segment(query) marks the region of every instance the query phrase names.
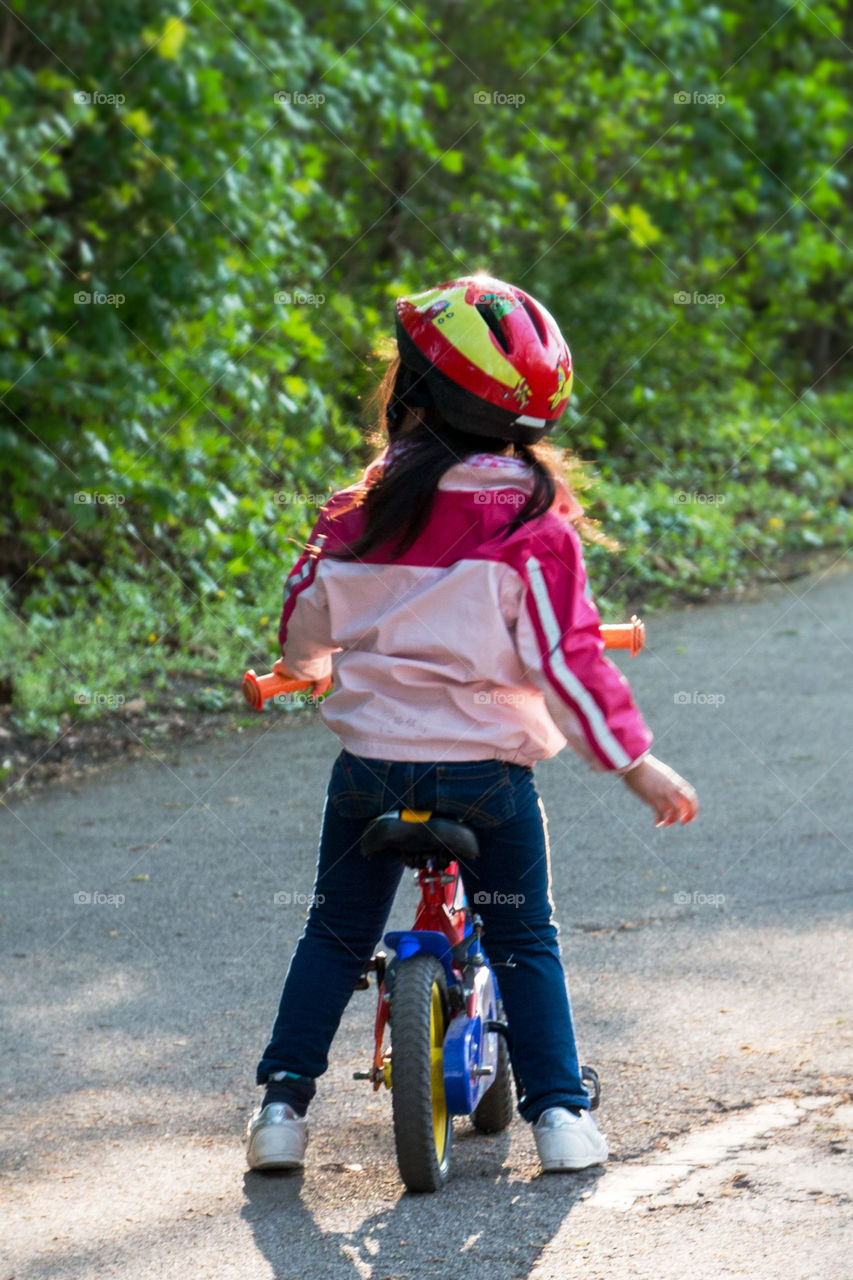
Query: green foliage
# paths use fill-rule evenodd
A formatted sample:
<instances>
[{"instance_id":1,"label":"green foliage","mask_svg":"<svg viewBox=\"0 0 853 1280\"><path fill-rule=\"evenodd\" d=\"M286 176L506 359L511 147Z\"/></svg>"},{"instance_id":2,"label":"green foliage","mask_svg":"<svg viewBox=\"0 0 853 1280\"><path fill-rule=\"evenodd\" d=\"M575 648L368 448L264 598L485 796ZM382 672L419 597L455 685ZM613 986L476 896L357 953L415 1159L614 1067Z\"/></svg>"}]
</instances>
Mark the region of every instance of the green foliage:
<instances>
[{"instance_id":1,"label":"green foliage","mask_svg":"<svg viewBox=\"0 0 853 1280\"><path fill-rule=\"evenodd\" d=\"M83 586L74 593L68 613L50 609L17 616L9 609L0 613L0 681L15 685L15 723L21 731L51 737L64 725L122 713L126 704L140 697L148 704L203 711L243 705L234 679L250 661L262 666L273 648L278 619L240 601L234 593L221 590L206 597L191 597L180 583L164 581L161 576L132 578L115 575L99 612Z\"/></svg>"},{"instance_id":2,"label":"green foliage","mask_svg":"<svg viewBox=\"0 0 853 1280\"><path fill-rule=\"evenodd\" d=\"M481 268L519 283L544 300L568 335L576 366L575 394L559 438L595 471L593 513L623 546L619 557L591 547L592 574L607 602L736 586L791 553L850 545L850 390L843 363L851 337L849 158L851 20L844 4L612 0L568 15L548 1L386 5L377 0L237 3L226 23L210 6L173 7L146 0L80 5L13 0L0 17L0 185L0 484L8 498L0 518L0 577L6 581L3 666L22 725L46 733L61 715L94 715L96 704L68 702L79 688L143 688L183 661L206 670L217 703L216 681L237 675L249 652L275 647L256 619L274 612L280 581L310 528L313 509L364 460L358 420L381 369L373 355L398 293Z\"/></svg>"}]
</instances>

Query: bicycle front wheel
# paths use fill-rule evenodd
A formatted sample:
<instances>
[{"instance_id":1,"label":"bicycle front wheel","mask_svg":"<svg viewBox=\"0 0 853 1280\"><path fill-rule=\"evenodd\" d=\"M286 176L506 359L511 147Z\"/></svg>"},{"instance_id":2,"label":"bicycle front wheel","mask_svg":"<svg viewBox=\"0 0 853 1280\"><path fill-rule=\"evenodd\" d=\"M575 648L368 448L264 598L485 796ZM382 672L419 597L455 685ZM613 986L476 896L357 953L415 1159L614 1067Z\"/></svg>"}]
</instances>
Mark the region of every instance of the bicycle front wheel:
<instances>
[{"instance_id":1,"label":"bicycle front wheel","mask_svg":"<svg viewBox=\"0 0 853 1280\"><path fill-rule=\"evenodd\" d=\"M442 964L433 956L421 953L402 961L395 975L391 1003L391 1091L395 1141L399 1170L404 1183L411 1192L435 1192L444 1184L449 1173L452 1124L444 1093L443 1044L449 1016L446 979Z\"/></svg>"}]
</instances>

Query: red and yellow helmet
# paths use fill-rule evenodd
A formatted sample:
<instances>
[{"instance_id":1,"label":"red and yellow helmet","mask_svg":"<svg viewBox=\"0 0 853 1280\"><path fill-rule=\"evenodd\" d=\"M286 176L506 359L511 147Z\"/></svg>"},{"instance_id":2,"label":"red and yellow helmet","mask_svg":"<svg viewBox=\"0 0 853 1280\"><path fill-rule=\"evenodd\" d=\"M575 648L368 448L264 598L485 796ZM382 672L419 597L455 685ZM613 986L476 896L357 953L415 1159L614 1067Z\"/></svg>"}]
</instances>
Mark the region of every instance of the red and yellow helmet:
<instances>
[{"instance_id":1,"label":"red and yellow helmet","mask_svg":"<svg viewBox=\"0 0 853 1280\"><path fill-rule=\"evenodd\" d=\"M402 363L423 379L442 417L460 430L526 444L534 443L553 427L568 403L573 379L571 354L555 320L542 305L521 289L491 277L480 275L456 279L424 292L396 300L397 340Z\"/></svg>"}]
</instances>

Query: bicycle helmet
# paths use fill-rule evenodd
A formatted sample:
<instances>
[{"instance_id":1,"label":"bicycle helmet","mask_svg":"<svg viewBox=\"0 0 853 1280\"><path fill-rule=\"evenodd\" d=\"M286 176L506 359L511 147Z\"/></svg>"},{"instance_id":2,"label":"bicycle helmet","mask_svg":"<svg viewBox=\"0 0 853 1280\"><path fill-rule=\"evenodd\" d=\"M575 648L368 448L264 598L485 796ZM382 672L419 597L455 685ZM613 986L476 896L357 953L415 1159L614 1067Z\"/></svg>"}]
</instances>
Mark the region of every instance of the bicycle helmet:
<instances>
[{"instance_id":1,"label":"bicycle helmet","mask_svg":"<svg viewBox=\"0 0 853 1280\"><path fill-rule=\"evenodd\" d=\"M407 403L423 404L431 398L443 418L459 430L522 444L533 444L553 428L568 403L573 378L570 352L555 320L543 306L523 290L492 277L479 275L455 279L418 294L399 298L396 303L396 333L401 362L422 384L405 397Z\"/></svg>"}]
</instances>

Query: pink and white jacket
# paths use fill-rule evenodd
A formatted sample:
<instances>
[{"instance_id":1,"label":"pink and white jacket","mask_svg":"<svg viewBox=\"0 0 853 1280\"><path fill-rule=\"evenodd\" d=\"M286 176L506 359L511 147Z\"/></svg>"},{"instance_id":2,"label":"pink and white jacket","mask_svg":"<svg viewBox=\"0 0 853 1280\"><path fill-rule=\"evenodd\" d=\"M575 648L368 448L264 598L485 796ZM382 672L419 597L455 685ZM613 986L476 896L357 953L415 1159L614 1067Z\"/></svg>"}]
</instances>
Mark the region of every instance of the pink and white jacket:
<instances>
[{"instance_id":1,"label":"pink and white jacket","mask_svg":"<svg viewBox=\"0 0 853 1280\"><path fill-rule=\"evenodd\" d=\"M500 533L532 487L529 468L518 459L484 453L452 467L442 478L426 528L408 551L394 559L381 547L356 562L330 559L325 553L353 540L363 530L363 509L350 507L352 489L334 495L321 512L306 549L287 578L279 641L287 666L299 677L316 681L333 672L333 692L322 704L320 715L348 751L359 756L405 761L466 761L493 758L524 765L553 756L568 743L595 768L620 772L632 767L647 753L652 739L622 674L603 654L598 613L588 590L580 540L571 522L580 513L574 498L564 489L551 509L507 537Z\"/></svg>"}]
</instances>

